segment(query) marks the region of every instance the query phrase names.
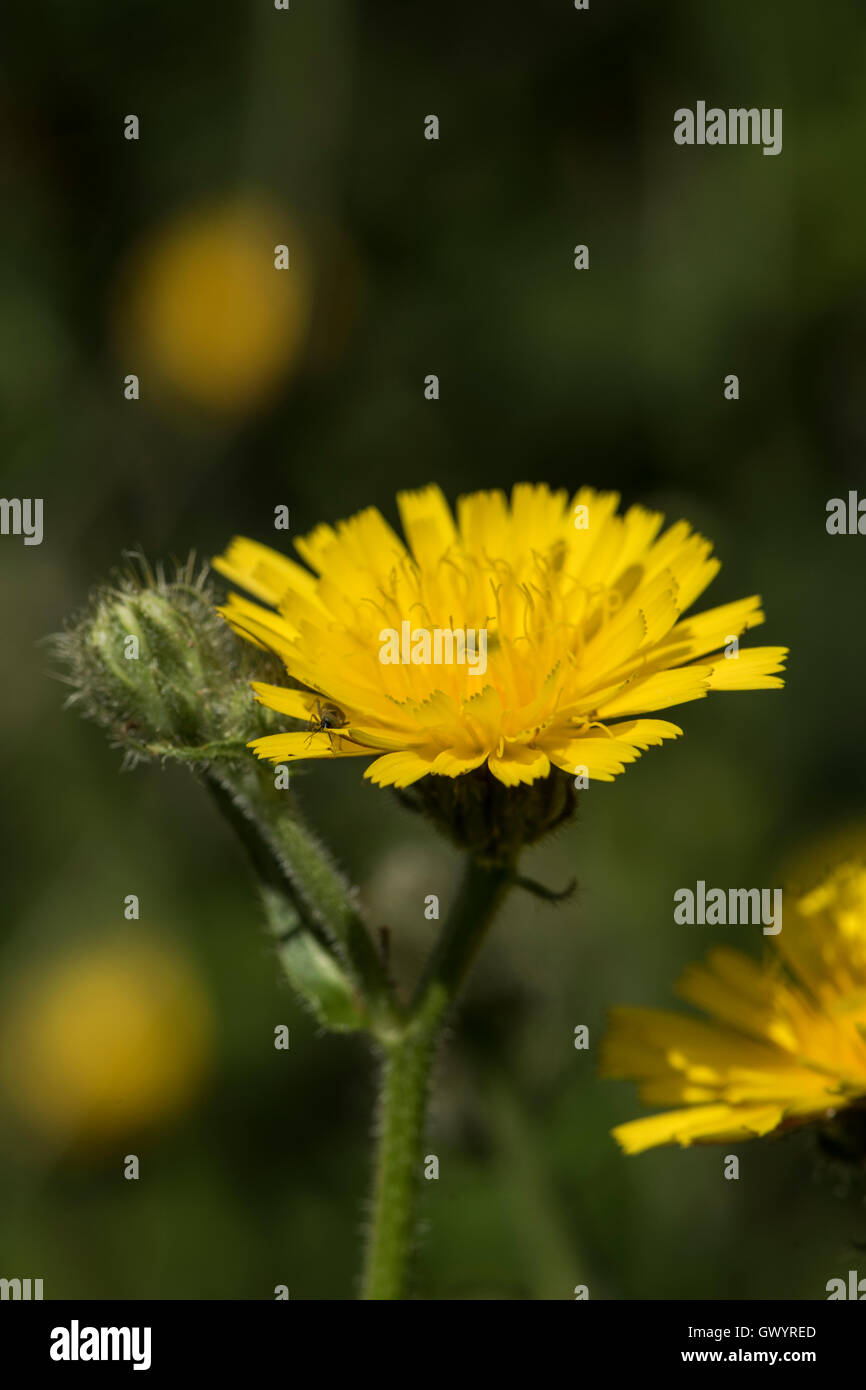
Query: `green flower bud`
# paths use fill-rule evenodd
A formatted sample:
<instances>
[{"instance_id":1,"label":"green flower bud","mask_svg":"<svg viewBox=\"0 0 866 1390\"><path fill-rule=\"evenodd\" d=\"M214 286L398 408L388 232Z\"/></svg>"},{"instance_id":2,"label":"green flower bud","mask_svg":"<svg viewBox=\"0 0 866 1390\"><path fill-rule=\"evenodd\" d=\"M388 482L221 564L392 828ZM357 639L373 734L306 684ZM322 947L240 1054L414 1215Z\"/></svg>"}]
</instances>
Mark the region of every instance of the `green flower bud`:
<instances>
[{"instance_id":1,"label":"green flower bud","mask_svg":"<svg viewBox=\"0 0 866 1390\"><path fill-rule=\"evenodd\" d=\"M277 717L256 702L249 687L252 680L278 681L281 668L269 654L238 639L214 609L218 598L207 581L207 566L197 568L193 555L168 579L142 561L119 576L115 584L96 589L86 611L50 642L64 669L62 678L74 688L68 703L110 731L114 743L124 749L131 760L160 756L206 761L215 756L242 755L249 740L275 730Z\"/></svg>"}]
</instances>

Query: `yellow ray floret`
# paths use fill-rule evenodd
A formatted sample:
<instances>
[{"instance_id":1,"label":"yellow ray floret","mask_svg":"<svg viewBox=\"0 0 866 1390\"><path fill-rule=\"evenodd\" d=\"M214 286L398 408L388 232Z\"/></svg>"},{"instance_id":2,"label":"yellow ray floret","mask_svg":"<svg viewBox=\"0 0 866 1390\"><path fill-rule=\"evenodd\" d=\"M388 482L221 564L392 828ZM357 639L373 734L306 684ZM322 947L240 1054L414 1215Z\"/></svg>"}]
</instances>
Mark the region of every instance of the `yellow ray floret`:
<instances>
[{"instance_id":1,"label":"yellow ray floret","mask_svg":"<svg viewBox=\"0 0 866 1390\"><path fill-rule=\"evenodd\" d=\"M866 1100L866 866L847 862L786 913L784 931L772 939L773 955L762 965L729 948L711 951L704 963L687 968L677 992L711 1017L709 1022L655 1009L626 1008L613 1010L602 1056L603 1075L637 1080L645 1104L676 1108L621 1125L612 1132L624 1151L633 1154L657 1145L725 1141L759 1135L816 1119Z\"/></svg>"},{"instance_id":2,"label":"yellow ray floret","mask_svg":"<svg viewBox=\"0 0 866 1390\"><path fill-rule=\"evenodd\" d=\"M213 566L251 598L232 593L221 612L243 638L278 654L296 689L257 685L257 699L306 727L256 740L256 755L270 760L331 756L375 756L365 773L377 785L407 786L427 775L458 778L482 766L510 788L548 777L557 768L609 782L646 749L683 732L676 724L644 716L724 690L778 688L785 647L738 648L741 636L764 619L756 595L688 618L683 615L719 571L709 543L681 521L662 532L662 516L636 505L620 515L618 495L582 489L572 497L543 485L519 484L511 493L481 492L459 498L455 517L437 486L398 495L403 540L374 507L334 526L321 525L295 544L304 566L250 540L236 537ZM317 708L326 701L345 721L338 731L320 729Z\"/></svg>"}]
</instances>

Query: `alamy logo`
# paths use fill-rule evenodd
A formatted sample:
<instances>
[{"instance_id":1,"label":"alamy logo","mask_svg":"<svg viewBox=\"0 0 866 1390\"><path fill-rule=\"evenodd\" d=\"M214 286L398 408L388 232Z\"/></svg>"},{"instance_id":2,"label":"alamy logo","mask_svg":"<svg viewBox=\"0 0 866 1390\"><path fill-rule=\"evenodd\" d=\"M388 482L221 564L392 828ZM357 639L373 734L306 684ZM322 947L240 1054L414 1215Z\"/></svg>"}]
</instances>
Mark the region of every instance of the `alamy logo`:
<instances>
[{"instance_id":1,"label":"alamy logo","mask_svg":"<svg viewBox=\"0 0 866 1390\"><path fill-rule=\"evenodd\" d=\"M849 1270L847 1285L844 1279L840 1277L830 1279L825 1286L828 1296L828 1301L841 1300L851 1300L862 1301L866 1300L866 1278L860 1278L857 1270Z\"/></svg>"},{"instance_id":2,"label":"alamy logo","mask_svg":"<svg viewBox=\"0 0 866 1390\"><path fill-rule=\"evenodd\" d=\"M43 1300L43 1279L0 1278L0 1300Z\"/></svg>"},{"instance_id":3,"label":"alamy logo","mask_svg":"<svg viewBox=\"0 0 866 1390\"><path fill-rule=\"evenodd\" d=\"M778 155L782 149L782 108L732 108L727 110L712 107L708 110L705 101L698 101L694 112L689 108L678 108L674 114L674 141L680 145L728 145L763 144L763 155Z\"/></svg>"},{"instance_id":4,"label":"alamy logo","mask_svg":"<svg viewBox=\"0 0 866 1390\"><path fill-rule=\"evenodd\" d=\"M697 881L696 891L682 887L674 893L674 920L677 924L730 925L763 924L763 935L775 935L782 930L782 889L729 889L726 894L725 889L713 888L707 890L705 880Z\"/></svg>"},{"instance_id":5,"label":"alamy logo","mask_svg":"<svg viewBox=\"0 0 866 1390\"><path fill-rule=\"evenodd\" d=\"M382 629L379 634L380 649L379 658L383 664L447 664L469 665L471 675L483 675L487 667L487 629L479 629L412 629L409 621L402 621L400 634L393 628Z\"/></svg>"},{"instance_id":6,"label":"alamy logo","mask_svg":"<svg viewBox=\"0 0 866 1390\"><path fill-rule=\"evenodd\" d=\"M826 505L827 514L826 527L828 534L866 535L866 498L861 499L856 490L849 490L847 502L841 498L831 498Z\"/></svg>"},{"instance_id":7,"label":"alamy logo","mask_svg":"<svg viewBox=\"0 0 866 1390\"><path fill-rule=\"evenodd\" d=\"M150 1369L151 1364L151 1341L152 1331L150 1327L102 1327L86 1326L81 1328L77 1319L73 1319L69 1327L58 1326L51 1330L50 1358L57 1361L132 1361L134 1371Z\"/></svg>"},{"instance_id":8,"label":"alamy logo","mask_svg":"<svg viewBox=\"0 0 866 1390\"><path fill-rule=\"evenodd\" d=\"M0 503L0 534L23 536L25 545L38 545L42 543L43 535L43 499L35 499L1 498Z\"/></svg>"}]
</instances>

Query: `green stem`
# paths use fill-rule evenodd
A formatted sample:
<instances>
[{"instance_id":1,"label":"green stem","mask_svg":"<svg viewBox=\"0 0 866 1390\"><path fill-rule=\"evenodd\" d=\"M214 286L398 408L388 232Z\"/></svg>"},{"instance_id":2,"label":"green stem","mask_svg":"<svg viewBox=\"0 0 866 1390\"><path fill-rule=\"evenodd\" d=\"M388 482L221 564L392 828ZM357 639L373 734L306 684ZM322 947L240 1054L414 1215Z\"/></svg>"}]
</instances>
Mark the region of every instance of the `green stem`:
<instances>
[{"instance_id":1,"label":"green stem","mask_svg":"<svg viewBox=\"0 0 866 1390\"><path fill-rule=\"evenodd\" d=\"M324 849L307 828L289 809L266 770L250 761L245 764L203 770L201 777L248 851L263 887L282 892L293 906L300 924L326 951L335 946L350 971L364 1005L366 1027L385 1039L400 1025L399 1011L387 972L360 913L354 895Z\"/></svg>"},{"instance_id":2,"label":"green stem","mask_svg":"<svg viewBox=\"0 0 866 1390\"><path fill-rule=\"evenodd\" d=\"M217 761L237 762L245 756L249 755L247 739L232 739L220 740L192 747L179 747L169 742L158 742L140 743L130 738L128 741L131 748L143 757L160 757L176 762L202 766Z\"/></svg>"},{"instance_id":3,"label":"green stem","mask_svg":"<svg viewBox=\"0 0 866 1390\"><path fill-rule=\"evenodd\" d=\"M420 981L405 1029L383 1045L384 1059L372 1217L362 1295L365 1300L399 1300L404 1298L415 1234L416 1210L422 1172L424 1137L431 1070L442 1026L503 898L514 879L514 865L483 866L470 859L457 900Z\"/></svg>"}]
</instances>

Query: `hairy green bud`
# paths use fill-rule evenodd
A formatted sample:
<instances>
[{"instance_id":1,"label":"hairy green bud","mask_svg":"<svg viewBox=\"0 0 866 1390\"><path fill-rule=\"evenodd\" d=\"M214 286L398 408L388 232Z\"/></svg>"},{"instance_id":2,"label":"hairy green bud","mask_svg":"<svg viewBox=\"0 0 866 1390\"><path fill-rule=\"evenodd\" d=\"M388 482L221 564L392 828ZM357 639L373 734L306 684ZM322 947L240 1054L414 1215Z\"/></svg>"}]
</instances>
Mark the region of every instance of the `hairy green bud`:
<instances>
[{"instance_id":1,"label":"hairy green bud","mask_svg":"<svg viewBox=\"0 0 866 1390\"><path fill-rule=\"evenodd\" d=\"M208 570L192 556L169 578L140 559L119 575L114 583L96 589L85 612L72 621L65 631L50 640L53 652L63 668L62 679L74 688L68 703L107 729L132 762L153 756L205 762L242 753L250 740L274 730L276 716L254 700L250 687L251 680L280 680L282 671L272 655L239 640L215 610L217 596L208 581Z\"/></svg>"}]
</instances>

